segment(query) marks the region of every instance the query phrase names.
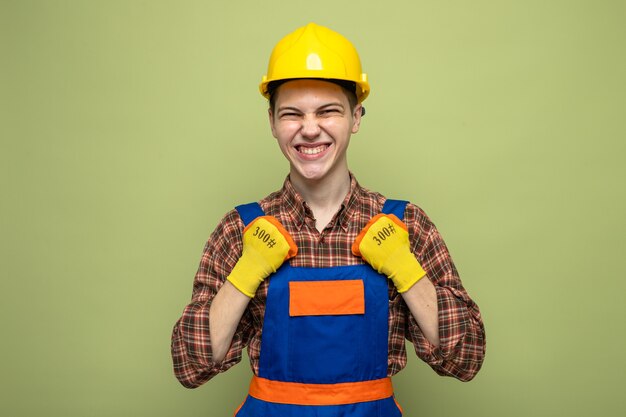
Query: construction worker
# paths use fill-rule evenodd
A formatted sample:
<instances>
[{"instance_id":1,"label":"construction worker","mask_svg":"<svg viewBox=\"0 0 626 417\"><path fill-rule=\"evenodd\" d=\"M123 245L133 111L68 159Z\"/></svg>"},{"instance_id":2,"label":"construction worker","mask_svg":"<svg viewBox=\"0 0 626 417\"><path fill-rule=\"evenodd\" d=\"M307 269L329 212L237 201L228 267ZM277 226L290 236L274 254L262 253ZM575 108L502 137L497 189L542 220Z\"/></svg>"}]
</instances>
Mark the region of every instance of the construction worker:
<instances>
[{"instance_id":1,"label":"construction worker","mask_svg":"<svg viewBox=\"0 0 626 417\"><path fill-rule=\"evenodd\" d=\"M390 199L361 187L349 170L346 155L351 136L359 131L370 87L355 47L343 36L327 28L311 23L286 36L275 46L260 87L261 94L269 100L269 122L272 133L291 168L282 188L258 202L242 205L227 213L209 238L194 283L192 299L175 326L171 340L175 374L184 387L197 387L240 361L243 347L247 347L254 375L246 399L234 415L240 417L307 416L395 417L403 414L395 400L390 378L406 365L405 338L414 344L417 355L438 373L466 381L474 377L482 365L485 349L484 329L478 307L467 294L440 234L424 212L414 204Z\"/></svg>"}]
</instances>

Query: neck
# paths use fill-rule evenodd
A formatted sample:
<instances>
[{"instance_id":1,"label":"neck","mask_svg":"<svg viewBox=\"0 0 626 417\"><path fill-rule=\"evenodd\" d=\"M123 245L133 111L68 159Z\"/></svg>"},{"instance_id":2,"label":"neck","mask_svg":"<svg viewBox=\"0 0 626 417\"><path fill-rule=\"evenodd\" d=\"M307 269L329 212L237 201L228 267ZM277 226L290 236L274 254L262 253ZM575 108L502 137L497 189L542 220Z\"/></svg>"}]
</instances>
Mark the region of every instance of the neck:
<instances>
[{"instance_id":1,"label":"neck","mask_svg":"<svg viewBox=\"0 0 626 417\"><path fill-rule=\"evenodd\" d=\"M318 180L308 180L299 176L293 172L290 175L290 179L294 188L303 198L311 209L318 222L317 227L321 231L332 218L339 209L350 189L350 175L348 169Z\"/></svg>"}]
</instances>

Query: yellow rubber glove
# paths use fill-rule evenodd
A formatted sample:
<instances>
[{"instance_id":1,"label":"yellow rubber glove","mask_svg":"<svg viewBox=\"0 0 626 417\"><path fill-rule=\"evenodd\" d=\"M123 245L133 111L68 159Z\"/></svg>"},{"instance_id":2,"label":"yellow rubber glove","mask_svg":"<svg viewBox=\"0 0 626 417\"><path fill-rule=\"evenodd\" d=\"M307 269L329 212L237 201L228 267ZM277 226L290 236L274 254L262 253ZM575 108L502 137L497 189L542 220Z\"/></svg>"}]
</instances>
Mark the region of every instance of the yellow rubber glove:
<instances>
[{"instance_id":1,"label":"yellow rubber glove","mask_svg":"<svg viewBox=\"0 0 626 417\"><path fill-rule=\"evenodd\" d=\"M393 281L399 293L405 292L427 274L423 269L416 258L410 250L408 230L405 224L394 215L379 214L372 218L356 238L352 246L352 254L361 257L380 273L384 274Z\"/></svg>"},{"instance_id":2,"label":"yellow rubber glove","mask_svg":"<svg viewBox=\"0 0 626 417\"><path fill-rule=\"evenodd\" d=\"M252 298L261 282L280 267L284 261L297 255L297 246L289 234L278 220L271 216L259 216L243 230L243 247L242 254L235 266L227 278L239 291Z\"/></svg>"}]
</instances>

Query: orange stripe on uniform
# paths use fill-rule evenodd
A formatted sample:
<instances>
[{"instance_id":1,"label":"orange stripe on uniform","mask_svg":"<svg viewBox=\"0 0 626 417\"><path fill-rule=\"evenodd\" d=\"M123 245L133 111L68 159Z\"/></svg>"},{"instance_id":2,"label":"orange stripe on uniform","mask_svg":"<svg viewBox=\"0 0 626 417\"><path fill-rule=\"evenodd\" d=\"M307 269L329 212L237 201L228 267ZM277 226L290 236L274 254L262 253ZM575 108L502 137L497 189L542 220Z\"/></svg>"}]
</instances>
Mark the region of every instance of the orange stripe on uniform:
<instances>
[{"instance_id":1,"label":"orange stripe on uniform","mask_svg":"<svg viewBox=\"0 0 626 417\"><path fill-rule=\"evenodd\" d=\"M290 316L345 315L352 314L365 314L364 287L362 280L332 280L330 281L293 281L289 282L290 299L289 300L289 312Z\"/></svg>"},{"instance_id":2,"label":"orange stripe on uniform","mask_svg":"<svg viewBox=\"0 0 626 417\"><path fill-rule=\"evenodd\" d=\"M394 394L390 377L376 380L333 384L308 384L289 382L275 381L253 376L250 386L249 395L263 401L285 404L306 405L335 405L350 404L378 400L390 397Z\"/></svg>"}]
</instances>

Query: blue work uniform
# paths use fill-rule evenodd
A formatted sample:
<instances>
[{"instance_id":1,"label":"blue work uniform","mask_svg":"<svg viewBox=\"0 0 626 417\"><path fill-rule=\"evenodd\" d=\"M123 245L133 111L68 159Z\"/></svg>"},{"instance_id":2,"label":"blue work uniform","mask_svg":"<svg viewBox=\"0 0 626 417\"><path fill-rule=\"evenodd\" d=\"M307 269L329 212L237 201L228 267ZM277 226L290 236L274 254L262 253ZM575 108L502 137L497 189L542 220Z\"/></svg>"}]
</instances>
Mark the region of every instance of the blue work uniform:
<instances>
[{"instance_id":1,"label":"blue work uniform","mask_svg":"<svg viewBox=\"0 0 626 417\"><path fill-rule=\"evenodd\" d=\"M389 306L387 277L377 272L368 264L324 268L292 267L287 261L270 277L262 333L258 375L253 376L248 397L235 413L235 417L400 417L403 413L394 398L390 379L387 375L388 361L388 328ZM245 226L264 213L257 202L236 207ZM394 214L402 220L407 201L387 200L383 208L384 214Z\"/></svg>"}]
</instances>

